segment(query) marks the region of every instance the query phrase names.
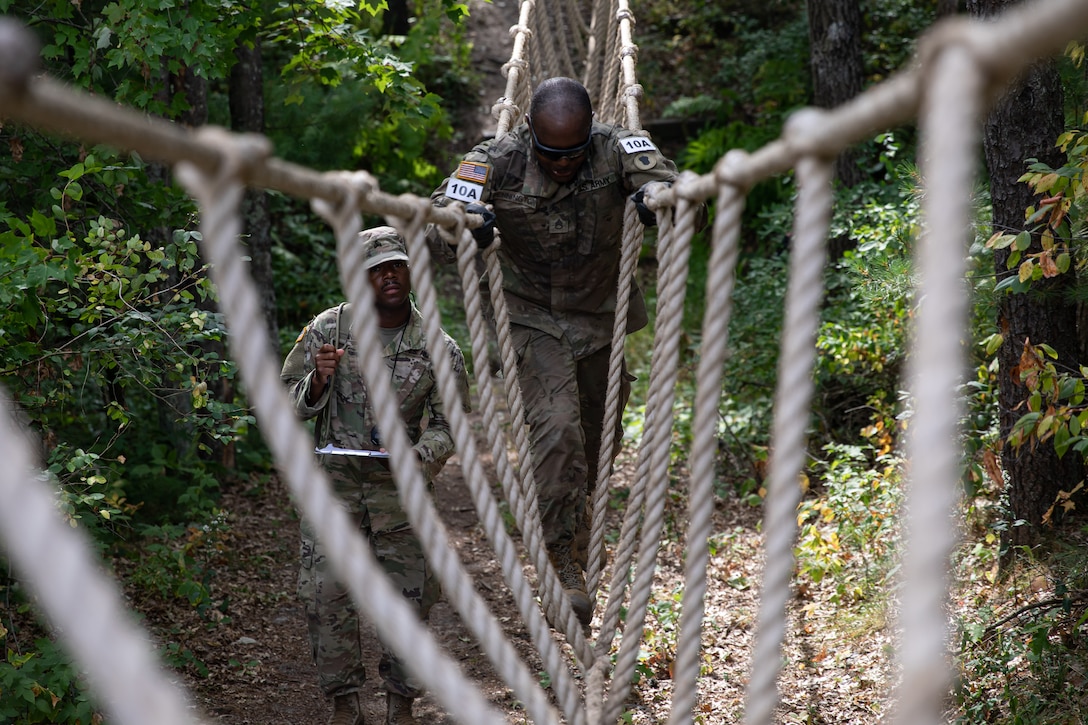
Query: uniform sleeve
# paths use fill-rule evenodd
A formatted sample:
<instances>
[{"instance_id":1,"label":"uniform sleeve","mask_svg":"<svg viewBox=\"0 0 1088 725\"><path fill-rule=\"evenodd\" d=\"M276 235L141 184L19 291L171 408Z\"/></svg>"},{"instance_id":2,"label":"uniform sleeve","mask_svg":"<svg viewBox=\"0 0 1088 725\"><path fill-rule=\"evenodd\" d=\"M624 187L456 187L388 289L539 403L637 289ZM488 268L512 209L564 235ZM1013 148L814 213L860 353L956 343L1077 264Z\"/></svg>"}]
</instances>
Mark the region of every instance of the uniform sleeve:
<instances>
[{"instance_id":1,"label":"uniform sleeve","mask_svg":"<svg viewBox=\"0 0 1088 725\"><path fill-rule=\"evenodd\" d=\"M647 183L653 181L670 183L676 180L679 174L675 163L663 155L652 142L625 129L618 129L615 139L626 190L632 193ZM649 143L646 148L631 150L623 144L625 140L644 140Z\"/></svg>"},{"instance_id":2,"label":"uniform sleeve","mask_svg":"<svg viewBox=\"0 0 1088 725\"><path fill-rule=\"evenodd\" d=\"M490 140L476 146L460 160L458 164L430 197L433 206L443 208L455 201L463 203L487 203L490 199L492 175L488 174L482 184L472 181L465 182L457 177L463 168L470 169L480 166L492 166L489 152ZM456 253L453 247L441 234L437 226L433 224L427 228L426 238L431 255L438 261L444 263L453 263L456 259ZM460 188L469 190L470 194L467 198L459 198L456 194L448 195L451 183L459 184ZM471 176L467 172L462 176Z\"/></svg>"},{"instance_id":3,"label":"uniform sleeve","mask_svg":"<svg viewBox=\"0 0 1088 725\"><path fill-rule=\"evenodd\" d=\"M635 137L636 135L627 130L620 130L617 139L618 151L623 172L624 184L628 193L632 193L650 182L666 182L670 184L678 179L679 175L675 162L665 157L657 148L635 151L629 153L620 141L621 139ZM695 231L701 231L706 225L708 218L708 207L704 201L696 211Z\"/></svg>"},{"instance_id":4,"label":"uniform sleeve","mask_svg":"<svg viewBox=\"0 0 1088 725\"><path fill-rule=\"evenodd\" d=\"M312 407L307 403L311 382L315 373L315 355L322 343L315 334L316 320L303 330L285 359L281 372L281 381L286 385L298 416L305 421L319 414L329 401L333 385L327 385L323 394Z\"/></svg>"},{"instance_id":5,"label":"uniform sleeve","mask_svg":"<svg viewBox=\"0 0 1088 725\"><path fill-rule=\"evenodd\" d=\"M448 420L445 414L445 406L436 388L428 398L428 423L419 440L414 447L421 461L426 477L431 481L455 450L455 445ZM471 410L467 375L463 354L454 341L447 334L446 343L451 359L452 369L455 376L461 396L463 408L466 413Z\"/></svg>"}]
</instances>

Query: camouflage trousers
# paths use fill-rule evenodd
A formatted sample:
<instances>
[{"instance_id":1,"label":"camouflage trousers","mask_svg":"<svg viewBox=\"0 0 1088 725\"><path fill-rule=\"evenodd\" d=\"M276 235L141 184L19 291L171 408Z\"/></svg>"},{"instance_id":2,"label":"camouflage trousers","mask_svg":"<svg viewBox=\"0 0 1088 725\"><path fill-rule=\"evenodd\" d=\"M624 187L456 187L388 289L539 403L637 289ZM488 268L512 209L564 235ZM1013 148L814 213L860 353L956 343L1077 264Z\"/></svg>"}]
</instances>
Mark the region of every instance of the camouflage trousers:
<instances>
[{"instance_id":1,"label":"camouflage trousers","mask_svg":"<svg viewBox=\"0 0 1088 725\"><path fill-rule=\"evenodd\" d=\"M364 633L359 616L347 590L335 577L325 549L308 524L302 521L298 594L304 605L311 648L322 691L329 697L358 691L366 679L366 670L362 660L362 639ZM356 524L368 541L382 568L405 598L417 606L421 618L425 619L440 595L438 580L424 557L421 544L410 528L376 532L370 530L368 513L364 510L351 512ZM391 650L383 644L377 672L386 689L407 697L419 697L422 693L421 685Z\"/></svg>"},{"instance_id":2,"label":"camouflage trousers","mask_svg":"<svg viewBox=\"0 0 1088 725\"><path fill-rule=\"evenodd\" d=\"M579 360L575 360L568 341L538 330L513 324L511 330L518 357L518 374L529 428L536 483L545 542L549 549L569 547L572 557L585 569L588 553L590 511L587 502L595 488L606 402L610 350L605 348ZM630 396L632 379L623 363L619 402L621 411ZM623 432L621 420L617 422L614 432L613 460L618 452Z\"/></svg>"}]
</instances>

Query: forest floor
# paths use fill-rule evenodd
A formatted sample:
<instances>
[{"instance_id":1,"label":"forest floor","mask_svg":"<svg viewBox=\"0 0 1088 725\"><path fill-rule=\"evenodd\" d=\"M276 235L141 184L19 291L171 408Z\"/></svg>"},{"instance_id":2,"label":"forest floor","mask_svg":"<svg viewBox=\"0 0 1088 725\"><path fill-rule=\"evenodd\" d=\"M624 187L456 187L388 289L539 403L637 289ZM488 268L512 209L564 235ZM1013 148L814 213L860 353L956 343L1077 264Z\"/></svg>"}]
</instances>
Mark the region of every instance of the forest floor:
<instances>
[{"instance_id":1,"label":"forest floor","mask_svg":"<svg viewBox=\"0 0 1088 725\"><path fill-rule=\"evenodd\" d=\"M209 721L237 725L324 725L331 708L318 689L296 587L298 521L284 485L273 477L231 487L221 500L226 523L209 582L213 600L224 604L200 615L182 599L133 601L156 635L178 645L171 658L196 706ZM832 725L877 721L885 708L890 676L890 628L880 613L846 623L817 587L802 590L789 606L788 632L779 684L783 699L775 721ZM760 511L733 497L721 499L714 515L715 549L710 566L703 641L703 665L696 716L703 724L734 723L741 720L758 606L761 565ZM675 650L679 592L683 591L684 496L678 493L669 503L667 540L662 545L639 680L626 704L629 723L666 722L671 698L671 660ZM459 121L459 137L466 148L495 130L489 107L506 89L500 68L510 57L509 28L518 21L518 0L471 1L469 34L474 43L473 66L481 81L476 110L470 103ZM514 604L477 520L455 456L436 480L436 499L453 544L495 613L514 612ZM429 627L436 639L509 722L525 722L525 715L453 609L443 601L432 610ZM368 722L379 722L384 714L384 698L376 675L378 652L372 633L367 640L368 689L362 694ZM542 669L517 617L502 616L509 638L525 656L533 672ZM436 724L453 722L429 695L415 705L417 721ZM634 463L627 451L619 459L613 485L620 496L633 476Z\"/></svg>"},{"instance_id":2,"label":"forest floor","mask_svg":"<svg viewBox=\"0 0 1088 725\"><path fill-rule=\"evenodd\" d=\"M319 691L309 649L301 605L296 597L298 521L284 486L273 476L226 490L222 503L227 527L213 548L218 552L206 565L215 572L209 581L212 601L224 603L201 614L182 599L149 598L132 602L158 637L178 644L171 659L199 711L208 721L236 725L324 725L331 708ZM791 602L783 668L778 684L783 697L775 722L835 725L878 722L889 688L890 629L880 617L844 626L840 611L826 601L826 593L806 588ZM703 662L696 713L704 724L741 722L758 605L761 564L760 511L735 498L720 500L714 514L715 550L711 559L703 638ZM660 552L639 680L625 706L631 723L662 723L668 721L672 682L670 677L679 605L674 596L683 590L684 503L680 495L670 502L667 518L670 533ZM455 456L436 480L436 502L454 546L492 611L498 614L509 638L535 673L542 668L516 615L512 598L475 514ZM511 724L527 722L524 711L492 667L453 608L441 601L431 612L429 628L439 644ZM376 675L378 652L372 630L363 638L369 676L362 698L369 722L381 722L385 698ZM436 700L426 695L415 705L416 720L436 725L453 723ZM621 454L613 484L618 499L634 475L634 460Z\"/></svg>"}]
</instances>

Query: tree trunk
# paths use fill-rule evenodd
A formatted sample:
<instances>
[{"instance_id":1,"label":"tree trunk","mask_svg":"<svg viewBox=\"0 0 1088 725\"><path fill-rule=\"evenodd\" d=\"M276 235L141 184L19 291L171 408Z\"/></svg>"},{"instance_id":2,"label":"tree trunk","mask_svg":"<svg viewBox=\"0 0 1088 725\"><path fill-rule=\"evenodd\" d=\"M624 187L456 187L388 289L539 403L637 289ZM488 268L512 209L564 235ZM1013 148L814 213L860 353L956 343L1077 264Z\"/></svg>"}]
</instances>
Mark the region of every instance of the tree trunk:
<instances>
[{"instance_id":1,"label":"tree trunk","mask_svg":"<svg viewBox=\"0 0 1088 725\"><path fill-rule=\"evenodd\" d=\"M387 5L387 9L383 16L383 26L382 31L383 35L407 35L410 30L410 24L411 14L408 5L407 0L388 0Z\"/></svg>"},{"instance_id":2,"label":"tree trunk","mask_svg":"<svg viewBox=\"0 0 1088 725\"><path fill-rule=\"evenodd\" d=\"M245 242L249 248L250 271L259 291L268 333L272 348L278 355L280 351L275 292L273 283L271 226L268 195L264 190L248 189L242 203ZM264 133L263 70L260 41L255 38L252 44L240 40L235 50L237 62L230 73L229 102L232 130L240 132Z\"/></svg>"},{"instance_id":3,"label":"tree trunk","mask_svg":"<svg viewBox=\"0 0 1088 725\"><path fill-rule=\"evenodd\" d=\"M940 18L957 14L961 11L962 4L961 0L938 0L937 5L937 17Z\"/></svg>"},{"instance_id":4,"label":"tree trunk","mask_svg":"<svg viewBox=\"0 0 1088 725\"><path fill-rule=\"evenodd\" d=\"M181 113L177 121L185 125L195 128L205 125L208 119L207 82L205 78L198 76L187 66L182 66L177 76L173 76L171 80L183 94L189 103L189 108Z\"/></svg>"},{"instance_id":5,"label":"tree trunk","mask_svg":"<svg viewBox=\"0 0 1088 725\"><path fill-rule=\"evenodd\" d=\"M823 108L834 108L853 98L861 92L863 85L863 60L861 48L862 17L857 0L808 0L807 5L814 100L814 105ZM864 174L857 162L857 155L855 149L846 149L835 162L835 175L845 186L853 186L863 180Z\"/></svg>"},{"instance_id":6,"label":"tree trunk","mask_svg":"<svg viewBox=\"0 0 1088 725\"><path fill-rule=\"evenodd\" d=\"M994 231L1017 231L1025 229L1025 209L1034 202L1031 188L1017 179L1027 170L1026 158L1035 158L1057 167L1065 161L1054 142L1064 129L1063 91L1055 63L1049 60L1033 67L993 106L984 128L985 156L990 178ZM1057 363L1075 370L1078 353L1076 307L1067 294L1075 282L1073 275L1064 275L1034 283L1026 294L1001 294L998 304L998 323L1005 340L998 352L999 378L1000 433L1004 441L1018 418L1025 413L1026 390L1015 373L1025 342L1048 344L1059 353ZM1018 449L1005 444L1002 450L1002 462L1007 475L1011 523L1005 542L1013 546L1029 545L1036 541L1043 516L1061 489L1070 490L1082 477L1084 465L1074 453L1060 460L1050 442L1036 446L1026 445ZM974 16L987 16L1015 3L1005 0L968 0L967 7ZM995 267L999 280L1017 272L1006 269L1010 249L995 252ZM1039 240L1035 239L1029 252L1041 251Z\"/></svg>"}]
</instances>

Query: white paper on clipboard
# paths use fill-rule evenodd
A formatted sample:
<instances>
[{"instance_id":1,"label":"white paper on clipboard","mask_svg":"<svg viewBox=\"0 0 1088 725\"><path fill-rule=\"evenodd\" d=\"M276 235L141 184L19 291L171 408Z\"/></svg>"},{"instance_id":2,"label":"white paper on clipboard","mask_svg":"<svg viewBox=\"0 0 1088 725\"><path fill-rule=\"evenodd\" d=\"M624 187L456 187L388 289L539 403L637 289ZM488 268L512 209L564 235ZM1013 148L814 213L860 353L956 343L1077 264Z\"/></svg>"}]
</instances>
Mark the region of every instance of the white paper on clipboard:
<instances>
[{"instance_id":1,"label":"white paper on clipboard","mask_svg":"<svg viewBox=\"0 0 1088 725\"><path fill-rule=\"evenodd\" d=\"M365 457L381 458L385 459L389 458L389 453L379 451L360 449L348 449L335 446L330 443L325 446L320 448L315 448L315 453L325 455L341 455Z\"/></svg>"}]
</instances>

